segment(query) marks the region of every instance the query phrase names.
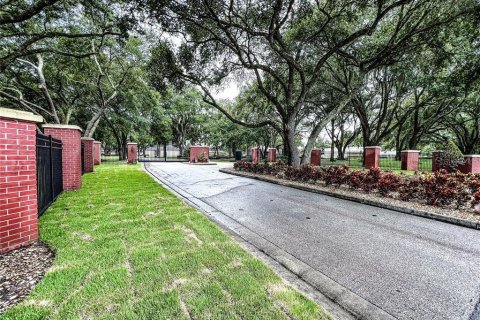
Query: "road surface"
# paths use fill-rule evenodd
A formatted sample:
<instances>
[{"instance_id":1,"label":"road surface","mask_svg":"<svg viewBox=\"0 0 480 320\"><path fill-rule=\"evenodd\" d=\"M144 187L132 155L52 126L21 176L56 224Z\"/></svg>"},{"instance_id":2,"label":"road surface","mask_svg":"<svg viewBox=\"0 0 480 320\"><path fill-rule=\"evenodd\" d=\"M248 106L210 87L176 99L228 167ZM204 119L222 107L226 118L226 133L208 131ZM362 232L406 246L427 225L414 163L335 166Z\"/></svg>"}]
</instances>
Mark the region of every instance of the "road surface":
<instances>
[{"instance_id":1,"label":"road surface","mask_svg":"<svg viewBox=\"0 0 480 320\"><path fill-rule=\"evenodd\" d=\"M232 165L201 166L178 163L149 163L145 165L149 172L187 197L201 207L203 203L234 220L244 227L316 271L316 275L331 281L348 293L345 298L337 301L349 310L361 309L349 296L356 297L384 313L364 317L408 319L453 319L480 320L478 307L480 296L480 231L317 194L241 177L220 173L218 168ZM314 278L306 276L307 281L315 282Z\"/></svg>"}]
</instances>

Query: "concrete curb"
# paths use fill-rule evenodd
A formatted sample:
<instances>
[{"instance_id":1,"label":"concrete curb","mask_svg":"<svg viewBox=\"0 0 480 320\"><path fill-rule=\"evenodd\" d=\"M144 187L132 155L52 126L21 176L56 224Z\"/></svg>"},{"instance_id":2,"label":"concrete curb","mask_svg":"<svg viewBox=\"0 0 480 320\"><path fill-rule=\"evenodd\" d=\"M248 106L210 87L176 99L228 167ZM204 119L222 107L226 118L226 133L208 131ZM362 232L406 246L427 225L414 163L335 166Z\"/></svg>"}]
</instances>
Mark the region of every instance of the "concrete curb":
<instances>
[{"instance_id":1,"label":"concrete curb","mask_svg":"<svg viewBox=\"0 0 480 320\"><path fill-rule=\"evenodd\" d=\"M255 176L236 171L233 169L219 169L220 172L224 173L253 179L293 188L301 190L329 196L372 206L395 211L443 222L465 227L473 229L480 230L480 222L476 222L464 219L446 216L431 212L393 205L390 205L379 202L373 200L360 198L322 190L301 186L287 182L279 181L256 175Z\"/></svg>"}]
</instances>

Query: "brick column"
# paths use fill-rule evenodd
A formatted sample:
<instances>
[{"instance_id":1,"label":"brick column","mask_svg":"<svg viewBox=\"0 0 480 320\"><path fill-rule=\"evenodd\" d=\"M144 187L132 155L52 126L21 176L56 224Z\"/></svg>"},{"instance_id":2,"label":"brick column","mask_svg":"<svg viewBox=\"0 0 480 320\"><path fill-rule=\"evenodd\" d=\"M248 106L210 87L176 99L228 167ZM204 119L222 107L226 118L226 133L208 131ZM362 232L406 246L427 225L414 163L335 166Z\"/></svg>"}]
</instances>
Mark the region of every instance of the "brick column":
<instances>
[{"instance_id":1,"label":"brick column","mask_svg":"<svg viewBox=\"0 0 480 320\"><path fill-rule=\"evenodd\" d=\"M419 157L420 151L418 150L405 150L401 152L401 169L403 170L407 170L418 171L419 165Z\"/></svg>"},{"instance_id":2,"label":"brick column","mask_svg":"<svg viewBox=\"0 0 480 320\"><path fill-rule=\"evenodd\" d=\"M86 137L82 137L81 140L82 146L83 144L84 154L83 158L84 164L84 168L85 172L93 172L94 170L94 139Z\"/></svg>"},{"instance_id":3,"label":"brick column","mask_svg":"<svg viewBox=\"0 0 480 320\"><path fill-rule=\"evenodd\" d=\"M94 165L100 165L101 163L101 142L97 141L94 141Z\"/></svg>"},{"instance_id":4,"label":"brick column","mask_svg":"<svg viewBox=\"0 0 480 320\"><path fill-rule=\"evenodd\" d=\"M62 141L62 158L63 180L63 188L65 191L74 190L81 188L82 181L81 180L82 171L81 160L81 134L82 130L80 127L72 125L47 124L43 125L45 135L50 135L54 138L58 139Z\"/></svg>"},{"instance_id":5,"label":"brick column","mask_svg":"<svg viewBox=\"0 0 480 320\"><path fill-rule=\"evenodd\" d=\"M375 168L379 168L380 166L380 155L381 147L377 146L368 146L367 148L366 146L364 150L365 154L365 167L366 169Z\"/></svg>"},{"instance_id":6,"label":"brick column","mask_svg":"<svg viewBox=\"0 0 480 320\"><path fill-rule=\"evenodd\" d=\"M276 162L276 150L277 152L276 148L269 148L268 151L268 162Z\"/></svg>"},{"instance_id":7,"label":"brick column","mask_svg":"<svg viewBox=\"0 0 480 320\"><path fill-rule=\"evenodd\" d=\"M207 159L206 163L207 162L209 161L209 147L205 146L191 146L190 148L189 157L189 161L193 163L196 162L194 163L198 162L198 158L203 152Z\"/></svg>"},{"instance_id":8,"label":"brick column","mask_svg":"<svg viewBox=\"0 0 480 320\"><path fill-rule=\"evenodd\" d=\"M256 147L251 149L252 153L252 163L254 164L258 164L261 160L261 153L260 148Z\"/></svg>"},{"instance_id":9,"label":"brick column","mask_svg":"<svg viewBox=\"0 0 480 320\"><path fill-rule=\"evenodd\" d=\"M480 155L466 155L464 156L465 162L463 165L459 166L459 170L463 173L468 174L468 173L475 174L480 173Z\"/></svg>"},{"instance_id":10,"label":"brick column","mask_svg":"<svg viewBox=\"0 0 480 320\"><path fill-rule=\"evenodd\" d=\"M19 111L10 109L0 108L0 235L0 253L4 253L21 246L26 245L38 238L37 178L36 165L36 123L43 123L43 118L32 113Z\"/></svg>"},{"instance_id":11,"label":"brick column","mask_svg":"<svg viewBox=\"0 0 480 320\"><path fill-rule=\"evenodd\" d=\"M321 150L319 149L312 149L311 154L310 164L314 166L320 166L321 164Z\"/></svg>"},{"instance_id":12,"label":"brick column","mask_svg":"<svg viewBox=\"0 0 480 320\"><path fill-rule=\"evenodd\" d=\"M440 150L438 151L433 151L432 154L432 171L435 172L440 170L443 168L443 164L441 163L440 158L444 151Z\"/></svg>"},{"instance_id":13,"label":"brick column","mask_svg":"<svg viewBox=\"0 0 480 320\"><path fill-rule=\"evenodd\" d=\"M129 164L133 164L137 163L138 153L138 144L136 143L130 142L128 143L127 144L127 161Z\"/></svg>"}]
</instances>

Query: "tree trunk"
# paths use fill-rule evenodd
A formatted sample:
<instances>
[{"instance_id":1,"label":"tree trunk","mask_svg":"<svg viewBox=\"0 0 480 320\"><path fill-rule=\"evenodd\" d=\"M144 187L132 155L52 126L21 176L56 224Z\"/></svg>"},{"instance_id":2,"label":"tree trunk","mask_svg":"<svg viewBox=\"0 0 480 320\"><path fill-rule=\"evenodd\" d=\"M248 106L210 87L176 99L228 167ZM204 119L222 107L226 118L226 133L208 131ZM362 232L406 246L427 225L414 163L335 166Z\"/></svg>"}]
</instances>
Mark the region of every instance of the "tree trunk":
<instances>
[{"instance_id":1,"label":"tree trunk","mask_svg":"<svg viewBox=\"0 0 480 320\"><path fill-rule=\"evenodd\" d=\"M331 142L330 160L332 162L336 161L335 160L335 156L334 153L335 145L334 141L335 133L335 121L333 118L331 121L331 137L332 135Z\"/></svg>"},{"instance_id":2,"label":"tree trunk","mask_svg":"<svg viewBox=\"0 0 480 320\"><path fill-rule=\"evenodd\" d=\"M89 138L93 137L93 135L100 121L103 112L102 110L98 110L92 117L88 123L84 133L84 137L89 137Z\"/></svg>"}]
</instances>

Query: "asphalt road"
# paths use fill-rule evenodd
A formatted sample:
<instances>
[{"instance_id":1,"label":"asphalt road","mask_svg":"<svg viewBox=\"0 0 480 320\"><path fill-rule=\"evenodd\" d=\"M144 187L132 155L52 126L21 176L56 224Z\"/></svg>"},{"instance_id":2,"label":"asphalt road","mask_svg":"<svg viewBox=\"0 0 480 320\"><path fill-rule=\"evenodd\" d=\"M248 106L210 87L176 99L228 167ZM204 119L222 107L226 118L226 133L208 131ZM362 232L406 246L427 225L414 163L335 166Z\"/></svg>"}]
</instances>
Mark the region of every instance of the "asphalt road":
<instances>
[{"instance_id":1,"label":"asphalt road","mask_svg":"<svg viewBox=\"0 0 480 320\"><path fill-rule=\"evenodd\" d=\"M216 166L199 166L177 163L150 163L148 171L228 216L334 281L397 319L480 319L479 312L474 312L480 298L480 231L339 199L218 172L219 168L229 164L220 164Z\"/></svg>"}]
</instances>

